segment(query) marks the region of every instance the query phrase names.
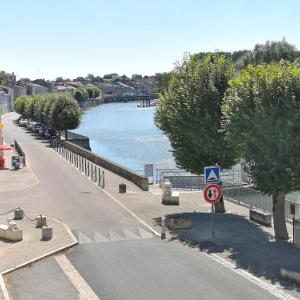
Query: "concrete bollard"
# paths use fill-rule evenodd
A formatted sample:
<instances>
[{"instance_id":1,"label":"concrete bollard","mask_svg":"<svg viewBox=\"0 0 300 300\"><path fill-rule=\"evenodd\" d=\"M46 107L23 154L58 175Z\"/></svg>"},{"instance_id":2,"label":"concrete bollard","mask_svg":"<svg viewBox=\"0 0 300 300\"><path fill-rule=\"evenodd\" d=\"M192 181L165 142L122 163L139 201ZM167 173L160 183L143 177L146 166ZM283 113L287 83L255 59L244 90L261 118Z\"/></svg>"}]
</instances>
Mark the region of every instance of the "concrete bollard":
<instances>
[{"instance_id":1,"label":"concrete bollard","mask_svg":"<svg viewBox=\"0 0 300 300\"><path fill-rule=\"evenodd\" d=\"M166 219L167 218L163 217L161 219L161 240L166 239Z\"/></svg>"},{"instance_id":2,"label":"concrete bollard","mask_svg":"<svg viewBox=\"0 0 300 300\"><path fill-rule=\"evenodd\" d=\"M24 217L24 211L20 208L18 208L14 210L14 220L22 220Z\"/></svg>"},{"instance_id":3,"label":"concrete bollard","mask_svg":"<svg viewBox=\"0 0 300 300\"><path fill-rule=\"evenodd\" d=\"M46 216L41 215L37 217L36 222L36 227L38 228L42 228L43 226L47 226Z\"/></svg>"},{"instance_id":4,"label":"concrete bollard","mask_svg":"<svg viewBox=\"0 0 300 300\"><path fill-rule=\"evenodd\" d=\"M119 193L126 193L126 184L125 184L121 183L123 184L119 184Z\"/></svg>"},{"instance_id":5,"label":"concrete bollard","mask_svg":"<svg viewBox=\"0 0 300 300\"><path fill-rule=\"evenodd\" d=\"M51 240L53 235L53 232L52 227L43 226L42 229L42 240Z\"/></svg>"}]
</instances>

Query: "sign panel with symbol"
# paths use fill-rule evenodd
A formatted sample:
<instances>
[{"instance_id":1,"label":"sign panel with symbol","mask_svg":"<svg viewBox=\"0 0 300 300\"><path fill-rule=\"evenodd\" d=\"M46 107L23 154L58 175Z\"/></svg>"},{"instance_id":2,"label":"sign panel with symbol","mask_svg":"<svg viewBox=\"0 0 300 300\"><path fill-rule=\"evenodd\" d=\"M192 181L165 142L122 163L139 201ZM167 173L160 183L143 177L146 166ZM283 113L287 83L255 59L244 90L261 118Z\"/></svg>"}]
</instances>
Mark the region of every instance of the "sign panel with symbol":
<instances>
[{"instance_id":1,"label":"sign panel with symbol","mask_svg":"<svg viewBox=\"0 0 300 300\"><path fill-rule=\"evenodd\" d=\"M209 167L205 167L204 170L204 176L205 182L206 184L211 183L219 183L220 181L220 167L218 166L211 166Z\"/></svg>"},{"instance_id":2,"label":"sign panel with symbol","mask_svg":"<svg viewBox=\"0 0 300 300\"><path fill-rule=\"evenodd\" d=\"M210 184L206 186L203 192L203 196L206 201L211 204L215 204L220 201L222 195L222 191L220 186L217 184Z\"/></svg>"}]
</instances>

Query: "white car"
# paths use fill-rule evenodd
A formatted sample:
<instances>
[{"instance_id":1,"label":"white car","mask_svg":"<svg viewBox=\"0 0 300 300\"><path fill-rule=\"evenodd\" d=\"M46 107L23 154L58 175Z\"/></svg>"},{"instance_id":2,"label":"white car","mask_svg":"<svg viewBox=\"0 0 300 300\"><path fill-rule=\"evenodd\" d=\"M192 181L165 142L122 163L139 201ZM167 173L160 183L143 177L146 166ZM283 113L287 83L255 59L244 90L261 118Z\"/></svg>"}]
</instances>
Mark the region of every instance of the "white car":
<instances>
[{"instance_id":1,"label":"white car","mask_svg":"<svg viewBox=\"0 0 300 300\"><path fill-rule=\"evenodd\" d=\"M27 119L21 118L19 121L19 126L24 127L27 125L28 121Z\"/></svg>"}]
</instances>

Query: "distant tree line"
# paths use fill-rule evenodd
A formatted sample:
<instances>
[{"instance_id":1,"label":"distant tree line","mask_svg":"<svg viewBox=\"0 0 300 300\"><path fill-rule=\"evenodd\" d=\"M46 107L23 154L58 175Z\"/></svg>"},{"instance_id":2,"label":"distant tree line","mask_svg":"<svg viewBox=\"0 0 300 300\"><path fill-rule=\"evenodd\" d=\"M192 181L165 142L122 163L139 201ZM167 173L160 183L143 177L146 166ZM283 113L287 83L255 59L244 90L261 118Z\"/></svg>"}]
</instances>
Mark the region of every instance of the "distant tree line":
<instances>
[{"instance_id":1,"label":"distant tree line","mask_svg":"<svg viewBox=\"0 0 300 300\"><path fill-rule=\"evenodd\" d=\"M83 102L88 100L91 99L99 97L100 93L100 89L95 87L90 87L88 88L79 88L75 90L74 94L74 98L79 102Z\"/></svg>"},{"instance_id":2,"label":"distant tree line","mask_svg":"<svg viewBox=\"0 0 300 300\"><path fill-rule=\"evenodd\" d=\"M217 51L215 52L200 52L193 55L195 57L200 60L209 54L215 54L222 55L230 60L235 66L237 70L241 70L245 68L249 65L268 64L274 62L278 62L281 60L285 60L290 62L294 62L300 64L300 51L296 49L296 47L290 44L284 39L281 41L268 41L264 44L256 44L253 50L240 50L232 52ZM171 72L157 73L155 75L155 81L159 92L166 90L172 75L172 70Z\"/></svg>"},{"instance_id":3,"label":"distant tree line","mask_svg":"<svg viewBox=\"0 0 300 300\"><path fill-rule=\"evenodd\" d=\"M22 116L26 118L40 123L44 125L49 128L61 131L62 130L66 130L66 139L67 137L67 130L75 129L79 126L80 122L80 117L81 113L79 105L77 101L70 95L66 93L50 93L46 94L33 96L22 96L17 98L14 106L14 110Z\"/></svg>"}]
</instances>

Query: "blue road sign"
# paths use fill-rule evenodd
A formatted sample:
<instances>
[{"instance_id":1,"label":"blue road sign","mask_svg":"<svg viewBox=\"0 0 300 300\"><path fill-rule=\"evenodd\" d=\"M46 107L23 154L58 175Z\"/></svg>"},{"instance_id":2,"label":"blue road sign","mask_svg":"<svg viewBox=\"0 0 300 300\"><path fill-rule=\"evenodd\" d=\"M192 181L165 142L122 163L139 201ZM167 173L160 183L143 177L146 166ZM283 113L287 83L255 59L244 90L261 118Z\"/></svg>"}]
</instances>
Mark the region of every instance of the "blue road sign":
<instances>
[{"instance_id":1,"label":"blue road sign","mask_svg":"<svg viewBox=\"0 0 300 300\"><path fill-rule=\"evenodd\" d=\"M220 167L218 166L208 166L210 167L205 167L204 170L205 183L207 184L212 183L219 183L221 181L220 178Z\"/></svg>"}]
</instances>

